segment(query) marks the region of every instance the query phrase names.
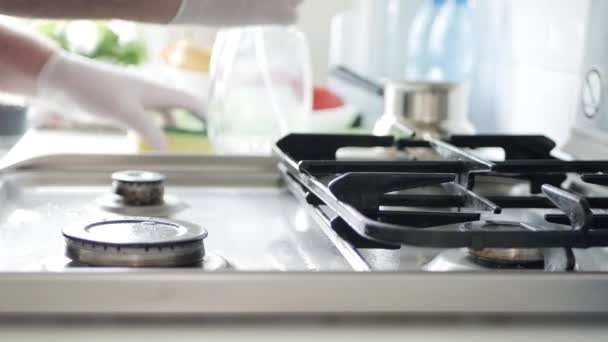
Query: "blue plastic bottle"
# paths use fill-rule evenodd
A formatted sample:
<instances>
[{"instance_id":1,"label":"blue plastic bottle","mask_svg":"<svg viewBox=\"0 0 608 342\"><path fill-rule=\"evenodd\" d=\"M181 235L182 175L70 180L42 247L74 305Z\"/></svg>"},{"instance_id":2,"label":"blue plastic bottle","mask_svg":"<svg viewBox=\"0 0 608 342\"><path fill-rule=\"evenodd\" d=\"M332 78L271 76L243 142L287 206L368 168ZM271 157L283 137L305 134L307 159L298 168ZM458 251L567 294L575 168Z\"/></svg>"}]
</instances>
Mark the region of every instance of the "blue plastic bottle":
<instances>
[{"instance_id":1,"label":"blue plastic bottle","mask_svg":"<svg viewBox=\"0 0 608 342\"><path fill-rule=\"evenodd\" d=\"M409 80L426 81L429 77L431 65L430 36L434 27L436 19L446 5L448 0L426 0L418 10L409 30L407 45L407 57L405 74L405 78Z\"/></svg>"},{"instance_id":2,"label":"blue plastic bottle","mask_svg":"<svg viewBox=\"0 0 608 342\"><path fill-rule=\"evenodd\" d=\"M448 0L436 16L429 35L429 62L427 79L432 81L453 82L461 82L469 80L472 75L477 55L477 36L475 19L473 10L467 0Z\"/></svg>"},{"instance_id":3,"label":"blue plastic bottle","mask_svg":"<svg viewBox=\"0 0 608 342\"><path fill-rule=\"evenodd\" d=\"M387 38L386 49L386 63L387 77L390 79L403 79L406 68L408 55L408 47L406 43L410 30L412 22L413 22L418 10L426 0L390 0L387 4L387 18L386 22L387 30L386 34Z\"/></svg>"}]
</instances>

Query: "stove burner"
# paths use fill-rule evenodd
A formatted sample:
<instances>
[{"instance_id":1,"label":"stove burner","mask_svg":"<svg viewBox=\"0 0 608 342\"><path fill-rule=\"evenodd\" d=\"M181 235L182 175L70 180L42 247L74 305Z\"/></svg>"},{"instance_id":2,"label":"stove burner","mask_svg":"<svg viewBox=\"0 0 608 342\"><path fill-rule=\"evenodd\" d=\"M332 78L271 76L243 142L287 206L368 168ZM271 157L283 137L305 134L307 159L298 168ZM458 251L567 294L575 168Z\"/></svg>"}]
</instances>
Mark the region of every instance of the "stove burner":
<instances>
[{"instance_id":1,"label":"stove burner","mask_svg":"<svg viewBox=\"0 0 608 342\"><path fill-rule=\"evenodd\" d=\"M97 199L97 204L104 210L121 215L132 216L155 217L168 217L188 207L186 204L176 197L169 195L165 195L163 203L157 205L137 206L127 205L122 197L114 194L107 194Z\"/></svg>"},{"instance_id":2,"label":"stove burner","mask_svg":"<svg viewBox=\"0 0 608 342\"><path fill-rule=\"evenodd\" d=\"M457 249L448 249L441 252L432 260L422 267L423 270L433 272L466 272L477 271L500 270L516 270L520 271L527 270L533 271L545 268L544 261L536 262L532 262L525 264L501 264L486 262L474 256L472 256L468 248L461 248Z\"/></svg>"},{"instance_id":3,"label":"stove burner","mask_svg":"<svg viewBox=\"0 0 608 342\"><path fill-rule=\"evenodd\" d=\"M165 177L160 174L152 172L131 170L132 171L123 171L112 174L112 193L104 195L97 199L97 203L103 210L122 215L130 216L153 217L168 217L188 207L178 198L164 193L164 183Z\"/></svg>"},{"instance_id":4,"label":"stove burner","mask_svg":"<svg viewBox=\"0 0 608 342\"><path fill-rule=\"evenodd\" d=\"M544 260L543 253L538 249L522 249L508 248L504 249L500 248L484 248L486 249L476 250L469 249L469 253L474 261L482 266L501 268L509 267L522 268L543 268Z\"/></svg>"},{"instance_id":5,"label":"stove burner","mask_svg":"<svg viewBox=\"0 0 608 342\"><path fill-rule=\"evenodd\" d=\"M544 259L542 251L536 248L484 248L480 249L468 249L468 253L474 262L486 267L503 268L509 268L513 267L518 268L530 268L543 267ZM520 222L498 221L488 221L483 224L483 229L496 231L513 229L521 226Z\"/></svg>"},{"instance_id":6,"label":"stove burner","mask_svg":"<svg viewBox=\"0 0 608 342\"><path fill-rule=\"evenodd\" d=\"M42 261L43 262L27 269L29 271L43 270L50 271L64 271L67 269L71 269L86 268L90 271L96 268L91 265L83 264L73 261L64 255L60 257L50 257ZM185 268L199 268L206 272L214 272L226 270L232 267L225 258L215 253L206 253L203 260L193 264L178 266ZM137 268L130 268L131 272L136 271ZM144 268L139 268L140 270L144 271Z\"/></svg>"},{"instance_id":7,"label":"stove burner","mask_svg":"<svg viewBox=\"0 0 608 342\"><path fill-rule=\"evenodd\" d=\"M146 206L159 205L163 203L164 189L164 183L165 177L161 174L145 171L129 170L113 173L112 175L113 185L113 192L122 197L125 204L132 206Z\"/></svg>"},{"instance_id":8,"label":"stove burner","mask_svg":"<svg viewBox=\"0 0 608 342\"><path fill-rule=\"evenodd\" d=\"M126 218L121 220L112 220L102 221L82 226L83 225L69 227L63 230L63 234L66 240L66 256L75 262L93 266L132 267L170 267L191 265L200 263L205 255L203 240L208 236L206 230L198 226L178 223L171 221L146 218Z\"/></svg>"}]
</instances>

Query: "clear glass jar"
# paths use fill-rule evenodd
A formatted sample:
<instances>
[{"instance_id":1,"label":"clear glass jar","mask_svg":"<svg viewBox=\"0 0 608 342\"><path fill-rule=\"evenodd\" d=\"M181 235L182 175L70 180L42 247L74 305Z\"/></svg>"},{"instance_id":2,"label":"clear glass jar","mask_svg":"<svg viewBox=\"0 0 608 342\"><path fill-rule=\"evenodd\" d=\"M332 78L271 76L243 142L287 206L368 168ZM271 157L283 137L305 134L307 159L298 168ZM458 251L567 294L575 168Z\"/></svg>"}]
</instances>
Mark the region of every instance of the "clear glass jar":
<instances>
[{"instance_id":1,"label":"clear glass jar","mask_svg":"<svg viewBox=\"0 0 608 342\"><path fill-rule=\"evenodd\" d=\"M209 136L216 151L223 154L245 154L266 155L271 153L272 146L280 137L291 132L306 131L312 104L312 75L310 59L310 53L306 39L300 31L292 27L266 26L228 29L220 32L214 45L211 63L211 82L208 113Z\"/></svg>"}]
</instances>

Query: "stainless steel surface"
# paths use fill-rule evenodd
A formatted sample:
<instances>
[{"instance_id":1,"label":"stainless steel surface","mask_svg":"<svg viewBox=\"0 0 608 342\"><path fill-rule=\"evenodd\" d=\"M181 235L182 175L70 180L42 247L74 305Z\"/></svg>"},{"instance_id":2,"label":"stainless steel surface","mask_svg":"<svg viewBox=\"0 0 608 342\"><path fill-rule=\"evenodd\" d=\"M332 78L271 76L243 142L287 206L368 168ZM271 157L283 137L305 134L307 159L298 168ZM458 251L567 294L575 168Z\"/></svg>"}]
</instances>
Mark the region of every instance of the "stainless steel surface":
<instances>
[{"instance_id":1,"label":"stainless steel surface","mask_svg":"<svg viewBox=\"0 0 608 342\"><path fill-rule=\"evenodd\" d=\"M140 315L144 316L176 314L187 315L237 315L241 317L275 314L296 316L306 314L360 315L379 314L510 314L550 314L554 315L608 313L608 277L601 274L558 274L526 272L477 273L422 273L418 272L396 273L329 273L295 272L279 273L223 272L207 273L188 270L169 269L138 272L93 271L89 272L7 273L2 275L0 290L4 298L0 304L0 314L55 314L74 315L86 313L101 315Z\"/></svg>"},{"instance_id":2,"label":"stainless steel surface","mask_svg":"<svg viewBox=\"0 0 608 342\"><path fill-rule=\"evenodd\" d=\"M438 137L444 134L440 124L449 117L449 100L450 92L455 88L455 84L447 83L413 82L396 81L390 81L385 84L384 96L385 102L384 116L378 121L373 133L384 135L394 133L401 135L408 135L408 130L412 129L420 136Z\"/></svg>"},{"instance_id":3,"label":"stainless steel surface","mask_svg":"<svg viewBox=\"0 0 608 342\"><path fill-rule=\"evenodd\" d=\"M187 204L188 208L171 216L172 219L204 226L210 233L204 244L207 251L225 258L233 271L314 271L351 270L350 266L341 254L309 218L297 202L281 185L274 160L267 158L232 158L196 156L130 155L62 155L42 157L14 164L2 172L0 186L0 272L39 271L47 260L63 256L65 246L61 231L65 227L78 222L89 222L118 216L99 207L97 199L109 193L108 178L114 170L133 169L145 169L165 174L169 185L168 190ZM89 269L79 270L85 276Z\"/></svg>"},{"instance_id":4,"label":"stainless steel surface","mask_svg":"<svg viewBox=\"0 0 608 342\"><path fill-rule=\"evenodd\" d=\"M205 255L204 240L208 234L204 228L189 223L181 224L174 221L145 218L121 218L85 224L76 224L69 226L62 231L66 241L66 256L78 263L95 266L126 267L166 267L192 265L201 261Z\"/></svg>"},{"instance_id":5,"label":"stainless steel surface","mask_svg":"<svg viewBox=\"0 0 608 342\"><path fill-rule=\"evenodd\" d=\"M363 272L368 272L373 270L369 262L361 255L360 251L358 251L348 242L342 239L334 230L330 228L330 220L319 208L309 208L309 211L314 211L314 213L310 213L311 217L319 224L319 226L330 240L348 261L354 271Z\"/></svg>"},{"instance_id":6,"label":"stainless steel surface","mask_svg":"<svg viewBox=\"0 0 608 342\"><path fill-rule=\"evenodd\" d=\"M575 339L591 342L604 342L608 331L603 317L579 319L490 319L447 319L433 315L426 315L423 319L375 317L365 319L348 317L343 319L303 318L296 320L285 320L272 317L251 320L225 319L206 320L186 319L168 321L164 318L153 318L145 321L115 320L86 320L77 322L69 321L41 321L28 322L27 329L22 321L7 322L0 327L0 338L4 341L19 341L104 342L111 340L123 340L137 342L164 342L168 341L199 342L204 340L218 342L232 342L246 340L252 342L281 342L287 340L291 342L326 341L373 342L388 342L403 340L434 342L477 342L500 341L537 342L569 342Z\"/></svg>"},{"instance_id":7,"label":"stainless steel surface","mask_svg":"<svg viewBox=\"0 0 608 342\"><path fill-rule=\"evenodd\" d=\"M123 197L111 193L107 193L97 198L95 201L100 208L106 211L122 215L133 216L166 217L175 215L179 212L188 208L188 205L179 198L173 195L165 194L162 203L157 205L136 206L124 204Z\"/></svg>"},{"instance_id":8,"label":"stainless steel surface","mask_svg":"<svg viewBox=\"0 0 608 342\"><path fill-rule=\"evenodd\" d=\"M280 183L275 161L268 159L166 156L71 156L66 155L22 161L2 172L0 190L0 315L110 315L114 316L185 315L236 315L240 317L276 314L297 315L325 313L330 315L417 314L477 314L498 313L511 315L527 313L567 314L608 312L608 275L599 273L545 273L536 270L514 271L499 271L480 268L478 273L466 268L458 272L420 272L440 257L455 250L442 251L417 248L403 248L397 251L354 250L347 243L336 247L329 238L333 232L320 230L318 224ZM111 215L100 209L95 200L108 192L107 177L113 170L126 168L148 169L166 174L172 192L190 206L171 218L203 225L208 229L207 256L215 255L231 265L225 271L212 273L209 267L124 269L70 265L62 255L65 248L60 229L72 222ZM604 249L582 251L587 268L606 258Z\"/></svg>"},{"instance_id":9,"label":"stainless steel surface","mask_svg":"<svg viewBox=\"0 0 608 342\"><path fill-rule=\"evenodd\" d=\"M446 118L448 110L448 98L449 92L454 86L448 83L429 83L415 82L389 81L385 87L385 113L393 116L399 120L410 120L414 123L429 124L434 124Z\"/></svg>"}]
</instances>

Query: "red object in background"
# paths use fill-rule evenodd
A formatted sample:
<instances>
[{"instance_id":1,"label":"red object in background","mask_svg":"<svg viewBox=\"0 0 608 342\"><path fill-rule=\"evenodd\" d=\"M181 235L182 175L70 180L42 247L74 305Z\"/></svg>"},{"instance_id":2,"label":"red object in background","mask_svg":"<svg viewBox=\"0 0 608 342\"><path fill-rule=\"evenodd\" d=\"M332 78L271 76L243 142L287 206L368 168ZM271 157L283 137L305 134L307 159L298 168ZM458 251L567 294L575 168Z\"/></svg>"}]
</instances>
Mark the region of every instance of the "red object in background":
<instances>
[{"instance_id":1,"label":"red object in background","mask_svg":"<svg viewBox=\"0 0 608 342\"><path fill-rule=\"evenodd\" d=\"M324 87L319 87L315 86L313 90L313 109L314 111L327 109L331 109L340 107L344 105L344 101L339 97L328 89Z\"/></svg>"}]
</instances>

